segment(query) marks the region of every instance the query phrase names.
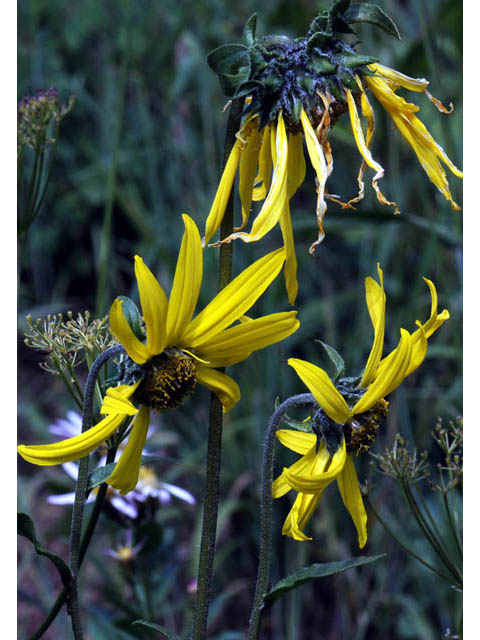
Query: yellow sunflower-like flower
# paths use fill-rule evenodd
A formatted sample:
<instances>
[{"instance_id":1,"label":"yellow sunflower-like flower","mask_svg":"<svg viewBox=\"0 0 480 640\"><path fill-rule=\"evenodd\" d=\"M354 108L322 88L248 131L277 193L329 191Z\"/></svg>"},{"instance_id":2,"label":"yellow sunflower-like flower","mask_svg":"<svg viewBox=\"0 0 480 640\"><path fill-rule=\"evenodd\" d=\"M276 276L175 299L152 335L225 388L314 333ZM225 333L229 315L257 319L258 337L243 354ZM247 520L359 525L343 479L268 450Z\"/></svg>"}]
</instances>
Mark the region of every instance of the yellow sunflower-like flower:
<instances>
[{"instance_id":1,"label":"yellow sunflower-like flower","mask_svg":"<svg viewBox=\"0 0 480 640\"><path fill-rule=\"evenodd\" d=\"M202 282L203 260L200 235L192 219L184 214L185 229L169 300L154 276L139 256L135 256L135 269L146 332L145 343L136 336L122 310L123 301L117 297L110 310L110 329L125 349L132 363L136 363L140 379L131 384L123 384L107 390L100 413L107 416L96 425L80 435L54 444L28 446L22 445L17 448L24 459L36 465L52 465L84 457L111 436L127 416L135 416L127 445L108 480L109 484L124 494L133 489L137 483L142 451L148 428L150 407L158 410L178 407L185 397L193 393L197 381L217 394L226 412L240 400L240 389L233 379L217 369L245 360L252 352L280 341L293 333L300 326L295 312L276 313L255 319L243 317L280 272L285 259L285 252L283 248L270 253L258 260L240 274L229 284L197 315L193 318Z\"/></svg>"},{"instance_id":2,"label":"yellow sunflower-like flower","mask_svg":"<svg viewBox=\"0 0 480 640\"><path fill-rule=\"evenodd\" d=\"M385 299L382 270L378 267L380 284L371 278L366 278L366 300L374 331L374 340L360 384L354 385L351 378L341 379L335 386L324 370L306 361L295 359L287 360L313 395L333 433L339 434L339 445L334 452L324 437L320 442L318 434L287 430L278 430L277 436L281 443L302 456L297 462L283 471L273 484L273 498L280 498L292 489L299 492L283 526L282 533L298 540L310 540L302 531L319 503L325 488L336 479L343 502L351 517L357 530L359 547L363 547L367 540L366 524L367 520L354 463L354 456L368 449L374 441L381 419L387 415L388 407L385 397L400 385L423 361L426 355L428 338L449 318L448 310L437 313L437 293L433 283L425 278L431 294L431 311L429 319L423 324L417 321L418 329L412 333L402 328L398 345L390 354L382 359L385 325Z\"/></svg>"},{"instance_id":3,"label":"yellow sunflower-like flower","mask_svg":"<svg viewBox=\"0 0 480 640\"><path fill-rule=\"evenodd\" d=\"M418 106L407 101L395 92L401 87L415 92L423 92L441 112L450 113L441 103L428 92L428 81L422 78L412 78L376 62L374 58L358 55L333 32L328 38L324 31L329 21L314 23L306 39L294 40L281 36L256 40L244 51L231 53L227 45L212 53L210 63L225 84L227 66L232 59L250 71L247 81L235 88L246 96L245 118L226 164L205 226L204 243L209 243L220 226L237 171L239 175L239 191L242 208L242 223L223 242L239 239L245 242L257 242L279 223L287 254L285 266L286 287L290 303L294 303L298 291L296 259L289 202L304 180L306 172L304 144L316 177L318 238L310 247L311 254L324 237L323 223L328 199L350 210L364 197L364 177L367 167L373 170L372 185L381 204L392 206L399 214L398 204L386 198L377 183L384 176L384 169L370 151L375 125L374 111L365 92L368 88L389 114L398 130L412 148L428 177L455 209L460 209L452 197L443 164L459 178L463 173L454 165L417 116ZM333 156L328 137L331 128L344 112L348 112L353 136L362 159L357 177L358 195L345 202L328 193L326 183L333 170ZM263 203L248 232L243 230L247 225L252 205L256 200ZM241 69L229 69L228 80L236 78ZM366 119L366 129L362 128L361 115Z\"/></svg>"}]
</instances>

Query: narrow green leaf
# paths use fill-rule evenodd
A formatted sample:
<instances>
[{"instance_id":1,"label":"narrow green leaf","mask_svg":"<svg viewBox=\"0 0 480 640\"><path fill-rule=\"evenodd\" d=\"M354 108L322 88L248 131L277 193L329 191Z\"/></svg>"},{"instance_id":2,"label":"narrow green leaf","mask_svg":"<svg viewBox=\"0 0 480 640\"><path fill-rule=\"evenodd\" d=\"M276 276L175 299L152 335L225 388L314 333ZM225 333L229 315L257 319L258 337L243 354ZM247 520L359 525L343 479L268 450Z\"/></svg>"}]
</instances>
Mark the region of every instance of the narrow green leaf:
<instances>
[{"instance_id":1,"label":"narrow green leaf","mask_svg":"<svg viewBox=\"0 0 480 640\"><path fill-rule=\"evenodd\" d=\"M141 315L135 303L129 298L121 295L117 297L122 301L122 310L125 317L132 330L138 339L141 340L145 339Z\"/></svg>"},{"instance_id":2,"label":"narrow green leaf","mask_svg":"<svg viewBox=\"0 0 480 640\"><path fill-rule=\"evenodd\" d=\"M326 352L329 358L333 364L335 369L333 377L333 382L335 382L345 370L345 365L344 361L342 357L334 348L320 340L316 340L314 341L322 345Z\"/></svg>"},{"instance_id":3,"label":"narrow green leaf","mask_svg":"<svg viewBox=\"0 0 480 640\"><path fill-rule=\"evenodd\" d=\"M380 28L390 35L395 37L400 40L401 38L398 28L391 18L377 5L373 5L365 3L352 4L346 11L342 17L345 20L350 23L354 23L367 22Z\"/></svg>"},{"instance_id":4,"label":"narrow green leaf","mask_svg":"<svg viewBox=\"0 0 480 640\"><path fill-rule=\"evenodd\" d=\"M164 627L148 621L143 619L138 619L131 624L138 625L152 629L161 633L168 640L180 640L180 636L177 635Z\"/></svg>"},{"instance_id":5,"label":"narrow green leaf","mask_svg":"<svg viewBox=\"0 0 480 640\"><path fill-rule=\"evenodd\" d=\"M382 558L386 557L387 553L374 556L359 556L355 558L338 562L322 563L313 564L298 571L277 583L264 597L264 603L268 606L290 591L310 581L343 572L349 569L367 564Z\"/></svg>"},{"instance_id":6,"label":"narrow green leaf","mask_svg":"<svg viewBox=\"0 0 480 640\"><path fill-rule=\"evenodd\" d=\"M72 578L71 572L68 566L62 558L50 552L44 547L41 545L36 536L34 523L28 514L22 513L17 513L17 530L18 534L28 539L33 545L37 554L45 556L54 564L58 571L63 584L68 588Z\"/></svg>"},{"instance_id":7,"label":"narrow green leaf","mask_svg":"<svg viewBox=\"0 0 480 640\"><path fill-rule=\"evenodd\" d=\"M244 28L244 38L248 46L250 46L254 43L255 39L256 28L257 14L253 13L249 18Z\"/></svg>"}]
</instances>

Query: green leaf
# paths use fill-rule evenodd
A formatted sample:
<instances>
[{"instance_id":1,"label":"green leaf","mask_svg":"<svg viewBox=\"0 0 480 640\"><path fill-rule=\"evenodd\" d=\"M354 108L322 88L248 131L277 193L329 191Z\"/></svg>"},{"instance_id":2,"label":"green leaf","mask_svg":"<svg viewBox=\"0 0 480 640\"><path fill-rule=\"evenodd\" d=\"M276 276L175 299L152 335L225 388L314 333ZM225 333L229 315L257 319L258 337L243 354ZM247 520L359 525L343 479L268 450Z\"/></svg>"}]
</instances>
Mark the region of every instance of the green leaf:
<instances>
[{"instance_id":1,"label":"green leaf","mask_svg":"<svg viewBox=\"0 0 480 640\"><path fill-rule=\"evenodd\" d=\"M365 3L352 4L343 15L343 19L350 23L354 23L367 22L380 28L390 35L395 37L400 40L401 38L400 34L396 25L390 17L377 5L373 5Z\"/></svg>"},{"instance_id":2,"label":"green leaf","mask_svg":"<svg viewBox=\"0 0 480 640\"><path fill-rule=\"evenodd\" d=\"M54 564L58 571L63 584L67 588L68 588L72 579L72 574L69 567L62 558L50 552L44 547L41 545L36 536L35 527L31 517L24 513L17 513L17 530L18 534L28 539L33 544L37 554L45 556Z\"/></svg>"},{"instance_id":3,"label":"green leaf","mask_svg":"<svg viewBox=\"0 0 480 640\"><path fill-rule=\"evenodd\" d=\"M244 38L248 46L252 45L254 43L255 39L256 28L257 14L253 13L249 18L244 28Z\"/></svg>"},{"instance_id":4,"label":"green leaf","mask_svg":"<svg viewBox=\"0 0 480 640\"><path fill-rule=\"evenodd\" d=\"M365 66L373 63L378 62L378 58L367 56L355 54L346 54L338 57L340 64L349 69L354 69L360 66Z\"/></svg>"},{"instance_id":5,"label":"green leaf","mask_svg":"<svg viewBox=\"0 0 480 640\"><path fill-rule=\"evenodd\" d=\"M322 345L334 366L333 382L335 382L345 370L345 365L344 361L342 357L334 348L320 340L316 340L314 341Z\"/></svg>"},{"instance_id":6,"label":"green leaf","mask_svg":"<svg viewBox=\"0 0 480 640\"><path fill-rule=\"evenodd\" d=\"M386 556L388 554L381 554L374 556L359 556L355 558L338 562L322 563L313 564L294 573L277 583L264 597L264 603L268 606L290 591L300 586L313 580L343 572L349 569L370 563Z\"/></svg>"},{"instance_id":7,"label":"green leaf","mask_svg":"<svg viewBox=\"0 0 480 640\"><path fill-rule=\"evenodd\" d=\"M143 328L141 315L135 303L129 298L121 295L117 297L122 301L122 310L125 317L130 327L138 339L141 340L145 339L145 336Z\"/></svg>"},{"instance_id":8,"label":"green leaf","mask_svg":"<svg viewBox=\"0 0 480 640\"><path fill-rule=\"evenodd\" d=\"M140 625L159 632L168 640L180 640L180 636L177 635L164 627L148 621L143 619L138 619L131 624L136 625Z\"/></svg>"},{"instance_id":9,"label":"green leaf","mask_svg":"<svg viewBox=\"0 0 480 640\"><path fill-rule=\"evenodd\" d=\"M115 461L95 470L89 474L89 477L87 489L89 490L94 488L105 482L114 470L117 463ZM149 455L145 456L141 455L141 466L150 463L161 462L178 463L178 461L173 458Z\"/></svg>"},{"instance_id":10,"label":"green leaf","mask_svg":"<svg viewBox=\"0 0 480 640\"><path fill-rule=\"evenodd\" d=\"M207 57L207 61L210 67L219 75L238 67L245 65L248 60L248 46L241 44L232 44L234 43L222 45L210 52Z\"/></svg>"}]
</instances>

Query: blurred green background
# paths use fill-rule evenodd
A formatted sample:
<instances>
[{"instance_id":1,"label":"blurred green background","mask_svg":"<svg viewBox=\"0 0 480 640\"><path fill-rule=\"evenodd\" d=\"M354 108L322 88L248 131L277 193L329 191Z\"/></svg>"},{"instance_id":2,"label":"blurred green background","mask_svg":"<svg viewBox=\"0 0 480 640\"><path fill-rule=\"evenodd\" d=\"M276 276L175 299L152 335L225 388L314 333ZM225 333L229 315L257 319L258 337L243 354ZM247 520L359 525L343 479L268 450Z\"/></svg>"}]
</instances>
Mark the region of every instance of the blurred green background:
<instances>
[{"instance_id":1,"label":"blurred green background","mask_svg":"<svg viewBox=\"0 0 480 640\"><path fill-rule=\"evenodd\" d=\"M257 32L304 36L313 17L328 4L309 0L231 1L66 0L60 3L26 0L19 4L18 99L40 88L57 87L63 103L74 93L77 102L62 123L52 180L42 209L21 247L19 285L19 442L49 442L48 425L74 407L59 381L38 367L39 355L22 345L25 316L88 309L103 316L117 294L136 296L132 255L139 253L169 290L183 227L179 214L187 211L202 229L219 180L226 115L218 81L205 62L206 54L221 43L241 41L243 25L253 11L258 13ZM431 433L439 415L448 420L461 414L462 214L452 210L422 171L415 156L372 97L377 126L372 155L386 168L381 190L400 205L401 217L378 205L367 174L365 198L356 211L343 211L331 202L326 215L326 238L312 258L307 249L316 238L314 179L312 169L291 204L299 267L299 330L285 342L253 356L230 371L242 389L242 402L226 417L214 606L211 621L212 638L228 640L240 639L247 624L258 552L258 497L262 440L275 401L306 390L285 360L294 355L327 367L318 338L340 350L352 375L361 372L373 337L364 299L364 280L381 262L387 295L387 348L396 345L400 326L412 330L416 319L427 319L431 302L422 275L437 284L440 310L447 307L452 317L431 340L426 361L390 399L390 417L373 450L390 446L397 431L438 460ZM209 395L201 389L180 410L159 416L155 446L180 462L157 470L159 477L189 489L199 501L194 508L177 502L158 511L150 536L155 542L129 573L101 551L121 540L124 524L103 518L79 583L89 638L155 637L130 623L144 617L179 632L184 630L193 601L191 581L196 571ZM280 640L414 638L431 640L458 626L459 596L402 552L371 516L366 554L388 553L388 559L301 588L274 606L265 621L265 637ZM396 21L403 38L398 42L368 25L359 26L360 50L411 76L430 78L432 94L455 107L453 115L440 114L421 94L403 95L421 105L420 117L457 166L462 165L462 6L457 0L378 0L378 4ZM309 526L312 543L299 543L279 535L290 499L275 502L273 580L312 562L340 560L358 554L354 528L333 486L326 494ZM70 508L45 504L46 495L73 489L62 469L34 467L20 462L19 509L33 515L41 542L66 555ZM55 574L22 538L19 577L19 637L26 638L41 621L60 588ZM330 132L335 164L328 190L347 199L356 195L356 175L360 161L346 116ZM373 473L372 501L422 555L428 553L391 480ZM282 243L277 228L260 243L234 246L234 273ZM289 309L283 282L280 277L255 306L256 315ZM102 228L111 209L108 282L99 290L98 275ZM215 294L217 248L206 251L201 305ZM44 638L68 638L71 630L63 612ZM454 199L461 204L461 182L449 175ZM369 474L367 456L357 464L362 481ZM278 469L291 458L278 450ZM438 512L437 496L428 493L433 512Z\"/></svg>"}]
</instances>

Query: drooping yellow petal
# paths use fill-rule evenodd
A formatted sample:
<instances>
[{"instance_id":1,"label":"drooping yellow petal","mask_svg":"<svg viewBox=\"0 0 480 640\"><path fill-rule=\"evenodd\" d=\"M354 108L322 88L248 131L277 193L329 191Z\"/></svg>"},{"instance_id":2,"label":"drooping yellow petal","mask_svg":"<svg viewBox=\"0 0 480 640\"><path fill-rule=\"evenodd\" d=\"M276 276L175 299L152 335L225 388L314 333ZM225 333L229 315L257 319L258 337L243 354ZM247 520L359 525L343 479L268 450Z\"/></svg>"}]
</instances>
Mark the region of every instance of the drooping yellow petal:
<instances>
[{"instance_id":1,"label":"drooping yellow petal","mask_svg":"<svg viewBox=\"0 0 480 640\"><path fill-rule=\"evenodd\" d=\"M120 385L116 387L111 387L107 388L100 411L102 415L122 414L124 415L134 415L139 411L133 404L130 399L140 383L140 381L132 385Z\"/></svg>"},{"instance_id":2,"label":"drooping yellow petal","mask_svg":"<svg viewBox=\"0 0 480 640\"><path fill-rule=\"evenodd\" d=\"M401 337L398 345L392 353L394 354L391 359L385 365L378 368L376 378L352 409L353 414L363 413L369 409L399 386L405 378L410 361L412 352L412 337L406 329L401 329Z\"/></svg>"},{"instance_id":3,"label":"drooping yellow petal","mask_svg":"<svg viewBox=\"0 0 480 640\"><path fill-rule=\"evenodd\" d=\"M312 165L316 173L317 181L317 202L316 213L319 230L317 241L311 245L309 250L312 254L316 246L321 243L325 235L323 227L323 221L327 206L325 200L325 186L328 175L328 170L323 150L316 136L312 126L303 107L300 116L308 152Z\"/></svg>"},{"instance_id":4,"label":"drooping yellow petal","mask_svg":"<svg viewBox=\"0 0 480 640\"><path fill-rule=\"evenodd\" d=\"M241 155L239 171L239 190L242 209L242 223L240 227L235 227L234 231L238 231L244 228L248 222L252 201L254 181L255 180L261 142L261 135L258 128L258 119L255 119L243 133L244 136L248 136L246 139L246 145Z\"/></svg>"},{"instance_id":5,"label":"drooping yellow petal","mask_svg":"<svg viewBox=\"0 0 480 640\"><path fill-rule=\"evenodd\" d=\"M289 202L287 197L284 209L279 219L284 245L286 252L286 257L284 269L284 275L289 303L293 305L296 299L298 291L297 268L297 261L294 242L292 223Z\"/></svg>"},{"instance_id":6,"label":"drooping yellow petal","mask_svg":"<svg viewBox=\"0 0 480 640\"><path fill-rule=\"evenodd\" d=\"M302 455L308 453L316 443L317 439L316 435L313 433L302 432L290 429L281 429L276 431L276 436L281 443L293 451Z\"/></svg>"},{"instance_id":7,"label":"drooping yellow petal","mask_svg":"<svg viewBox=\"0 0 480 640\"><path fill-rule=\"evenodd\" d=\"M377 265L380 284L368 276L365 280L366 298L369 313L374 330L374 339L372 347L365 369L360 385L362 387L367 387L373 380L382 356L384 339L385 325L385 314L386 298L383 283L383 273L378 263Z\"/></svg>"},{"instance_id":8,"label":"drooping yellow petal","mask_svg":"<svg viewBox=\"0 0 480 640\"><path fill-rule=\"evenodd\" d=\"M442 325L445 320L449 319L450 316L448 310L445 309L438 315L438 298L436 288L433 282L427 278L423 278L429 288L431 296L431 311L429 319L422 325L423 330L427 339ZM412 337L415 341L416 332L415 332Z\"/></svg>"},{"instance_id":9,"label":"drooping yellow petal","mask_svg":"<svg viewBox=\"0 0 480 640\"><path fill-rule=\"evenodd\" d=\"M303 149L303 141L302 134L300 133L295 135L291 135L288 141L287 183L287 195L290 200L296 192L305 179L306 171L306 164Z\"/></svg>"},{"instance_id":10,"label":"drooping yellow petal","mask_svg":"<svg viewBox=\"0 0 480 640\"><path fill-rule=\"evenodd\" d=\"M271 176L272 172L272 160L270 146L271 128L273 127L269 124L264 127L262 133L262 139L258 162L258 173L254 180L256 185L253 190L252 199L255 201L265 200L270 187Z\"/></svg>"},{"instance_id":11,"label":"drooping yellow petal","mask_svg":"<svg viewBox=\"0 0 480 640\"><path fill-rule=\"evenodd\" d=\"M287 176L288 154L288 140L282 113L278 116L276 131L276 159L270 188L266 199L260 211L253 222L250 237L253 242L259 240L276 225L282 212L285 201L287 197Z\"/></svg>"},{"instance_id":12,"label":"drooping yellow petal","mask_svg":"<svg viewBox=\"0 0 480 640\"><path fill-rule=\"evenodd\" d=\"M194 221L187 215L182 216L185 225L185 229L177 262L176 271L168 305L166 325L166 346L175 346L181 335L188 325L193 315L197 302L202 282L203 268L203 258L200 235Z\"/></svg>"},{"instance_id":13,"label":"drooping yellow petal","mask_svg":"<svg viewBox=\"0 0 480 640\"><path fill-rule=\"evenodd\" d=\"M378 181L384 176L384 169L378 162L373 159L371 152L364 137L363 131L353 95L350 89L346 89L346 93L352 130L358 149L368 166L375 170L376 173L372 180L372 185L377 195L377 198L382 204L395 207L395 213L399 213L398 205L395 202L387 200L378 186Z\"/></svg>"},{"instance_id":14,"label":"drooping yellow petal","mask_svg":"<svg viewBox=\"0 0 480 640\"><path fill-rule=\"evenodd\" d=\"M223 218L239 163L244 142L238 137L230 153L226 164L211 208L206 221L205 232L204 238L202 243L204 247L211 239L219 228Z\"/></svg>"},{"instance_id":15,"label":"drooping yellow petal","mask_svg":"<svg viewBox=\"0 0 480 640\"><path fill-rule=\"evenodd\" d=\"M367 540L367 531L366 527L367 521L367 515L365 510L354 463L351 455L347 455L344 467L342 471L337 478L338 486L343 502L351 517L357 530L359 547L363 548Z\"/></svg>"},{"instance_id":16,"label":"drooping yellow petal","mask_svg":"<svg viewBox=\"0 0 480 640\"><path fill-rule=\"evenodd\" d=\"M290 358L287 363L293 367L296 372L311 392L319 405L331 419L338 423L343 424L347 421L351 414L350 410L344 398L335 387L324 370L306 361L294 358Z\"/></svg>"},{"instance_id":17,"label":"drooping yellow petal","mask_svg":"<svg viewBox=\"0 0 480 640\"><path fill-rule=\"evenodd\" d=\"M178 347L194 348L199 344L207 342L234 322L250 308L262 294L279 273L285 259L285 250L282 248L268 254L251 265L241 273L223 289L216 296L192 321L182 336L182 342Z\"/></svg>"},{"instance_id":18,"label":"drooping yellow petal","mask_svg":"<svg viewBox=\"0 0 480 640\"><path fill-rule=\"evenodd\" d=\"M197 381L215 393L223 405L223 411L226 412L233 408L239 400L241 396L240 390L237 384L232 378L221 372L203 365L197 366L196 375Z\"/></svg>"},{"instance_id":19,"label":"drooping yellow petal","mask_svg":"<svg viewBox=\"0 0 480 640\"><path fill-rule=\"evenodd\" d=\"M139 364L143 364L149 359L150 355L147 346L136 337L126 319L123 313L122 308L123 301L117 298L112 305L109 314L109 322L110 330L122 345L131 359Z\"/></svg>"},{"instance_id":20,"label":"drooping yellow petal","mask_svg":"<svg viewBox=\"0 0 480 640\"><path fill-rule=\"evenodd\" d=\"M374 63L368 66L369 70L384 77L398 85L416 92L424 92L430 82L424 78L413 78L393 69L377 63Z\"/></svg>"},{"instance_id":21,"label":"drooping yellow petal","mask_svg":"<svg viewBox=\"0 0 480 640\"><path fill-rule=\"evenodd\" d=\"M356 74L355 78L361 92L361 102L362 114L367 120L367 131L365 139L365 144L367 148L369 148L375 131L375 117L373 109L368 99L363 86L359 77ZM357 181L359 189L358 194L356 197L349 200L347 204L349 207L360 201L364 198L364 176L367 165L362 155L362 160L357 177Z\"/></svg>"},{"instance_id":22,"label":"drooping yellow petal","mask_svg":"<svg viewBox=\"0 0 480 640\"><path fill-rule=\"evenodd\" d=\"M307 494L320 494L339 475L343 468L346 460L346 447L345 440L342 440L342 444L332 457L326 449L325 445L320 445L318 453L315 446L298 461L284 471L285 480L289 483L292 488L299 492Z\"/></svg>"},{"instance_id":23,"label":"drooping yellow petal","mask_svg":"<svg viewBox=\"0 0 480 640\"><path fill-rule=\"evenodd\" d=\"M161 353L165 347L166 343L166 320L168 304L166 295L158 281L139 255L135 255L135 271L143 317L145 322L147 335L146 344L150 357Z\"/></svg>"},{"instance_id":24,"label":"drooping yellow petal","mask_svg":"<svg viewBox=\"0 0 480 640\"><path fill-rule=\"evenodd\" d=\"M284 477L283 471L279 477L275 479L272 485L272 496L275 500L275 498L280 498L291 490L291 487Z\"/></svg>"},{"instance_id":25,"label":"drooping yellow petal","mask_svg":"<svg viewBox=\"0 0 480 640\"><path fill-rule=\"evenodd\" d=\"M389 114L400 132L413 149L421 165L431 181L451 204L454 209L458 210L459 206L453 201L446 175L439 159L458 177L462 177L462 172L455 167L443 150L433 138L424 125L414 114L419 108L415 105L409 104L402 97L397 95L388 80L377 77L366 76L364 80L379 101Z\"/></svg>"},{"instance_id":26,"label":"drooping yellow petal","mask_svg":"<svg viewBox=\"0 0 480 640\"><path fill-rule=\"evenodd\" d=\"M135 488L138 478L141 460L141 456L145 443L148 430L150 409L143 404L135 419L125 447L112 473L107 480L110 485L124 495Z\"/></svg>"},{"instance_id":27,"label":"drooping yellow petal","mask_svg":"<svg viewBox=\"0 0 480 640\"><path fill-rule=\"evenodd\" d=\"M299 493L296 498L289 513L286 518L282 530L282 534L290 537L298 541L308 541L313 539L305 535L302 530L306 525L316 508L321 498L321 494L311 495Z\"/></svg>"},{"instance_id":28,"label":"drooping yellow petal","mask_svg":"<svg viewBox=\"0 0 480 640\"><path fill-rule=\"evenodd\" d=\"M297 311L282 312L250 320L225 330L207 342L198 344L196 348L204 360L208 362L208 366L215 368L232 365L245 359L254 351L261 349L284 339L296 331L300 324L296 317Z\"/></svg>"},{"instance_id":29,"label":"drooping yellow petal","mask_svg":"<svg viewBox=\"0 0 480 640\"><path fill-rule=\"evenodd\" d=\"M55 465L83 458L102 444L111 436L124 419L126 415L117 414L113 414L106 417L90 429L79 435L59 442L45 445L22 445L18 446L18 451L23 458L30 463L42 466L46 466Z\"/></svg>"}]
</instances>

